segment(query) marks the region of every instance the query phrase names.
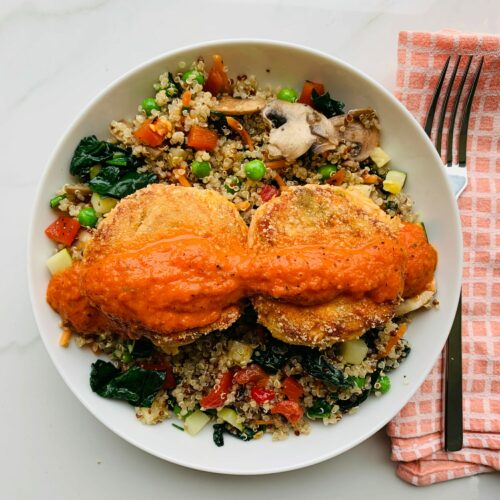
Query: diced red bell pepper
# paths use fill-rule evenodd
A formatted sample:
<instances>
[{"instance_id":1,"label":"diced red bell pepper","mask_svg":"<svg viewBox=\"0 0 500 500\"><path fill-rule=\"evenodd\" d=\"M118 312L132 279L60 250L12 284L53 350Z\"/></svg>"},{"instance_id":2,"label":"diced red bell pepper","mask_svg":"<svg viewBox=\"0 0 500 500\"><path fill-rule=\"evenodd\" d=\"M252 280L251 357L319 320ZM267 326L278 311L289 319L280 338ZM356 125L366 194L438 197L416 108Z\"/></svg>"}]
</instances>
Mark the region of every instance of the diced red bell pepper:
<instances>
[{"instance_id":1,"label":"diced red bell pepper","mask_svg":"<svg viewBox=\"0 0 500 500\"><path fill-rule=\"evenodd\" d=\"M298 402L294 401L285 400L280 402L273 406L271 410L271 414L280 414L284 416L290 423L294 424L298 422L302 418L304 411Z\"/></svg>"},{"instance_id":2,"label":"diced red bell pepper","mask_svg":"<svg viewBox=\"0 0 500 500\"><path fill-rule=\"evenodd\" d=\"M233 380L234 370L229 370L223 374L219 381L209 393L201 399L200 403L203 408L208 409L218 408L222 406L226 400L232 386Z\"/></svg>"},{"instance_id":3,"label":"diced red bell pepper","mask_svg":"<svg viewBox=\"0 0 500 500\"><path fill-rule=\"evenodd\" d=\"M303 87L301 94L298 100L299 103L306 104L312 107L313 105L312 97L312 93L313 89L320 95L325 94L325 89L323 84L306 80Z\"/></svg>"},{"instance_id":4,"label":"diced red bell pepper","mask_svg":"<svg viewBox=\"0 0 500 500\"><path fill-rule=\"evenodd\" d=\"M61 216L45 229L45 234L51 239L66 246L71 246L79 231L80 225L78 221L68 216Z\"/></svg>"},{"instance_id":5,"label":"diced red bell pepper","mask_svg":"<svg viewBox=\"0 0 500 500\"><path fill-rule=\"evenodd\" d=\"M263 202L267 202L268 201L274 197L279 194L279 190L274 186L269 184L266 184L262 189L260 193L261 198Z\"/></svg>"},{"instance_id":6,"label":"diced red bell pepper","mask_svg":"<svg viewBox=\"0 0 500 500\"><path fill-rule=\"evenodd\" d=\"M209 71L208 76L205 82L204 86L204 90L210 92L215 96L221 93L231 93L231 84L226 72L225 71L223 61L221 56L216 53L213 57L213 65Z\"/></svg>"},{"instance_id":7,"label":"diced red bell pepper","mask_svg":"<svg viewBox=\"0 0 500 500\"><path fill-rule=\"evenodd\" d=\"M234 375L234 381L239 384L243 385L248 384L257 384L262 386L266 384L269 377L263 369L259 365L255 364L251 364L241 369Z\"/></svg>"},{"instance_id":8,"label":"diced red bell pepper","mask_svg":"<svg viewBox=\"0 0 500 500\"><path fill-rule=\"evenodd\" d=\"M286 396L289 400L294 401L298 401L300 397L304 396L304 391L302 385L295 378L291 377L287 377L283 382L283 389Z\"/></svg>"},{"instance_id":9,"label":"diced red bell pepper","mask_svg":"<svg viewBox=\"0 0 500 500\"><path fill-rule=\"evenodd\" d=\"M261 387L253 386L250 392L252 399L256 401L260 405L266 402L273 400L275 397L275 392L273 389L269 389Z\"/></svg>"},{"instance_id":10,"label":"diced red bell pepper","mask_svg":"<svg viewBox=\"0 0 500 500\"><path fill-rule=\"evenodd\" d=\"M156 147L162 144L165 138L168 131L163 126L159 128L153 124L153 119L146 119L138 129L133 132L133 134L141 143L152 147Z\"/></svg>"},{"instance_id":11,"label":"diced red bell pepper","mask_svg":"<svg viewBox=\"0 0 500 500\"><path fill-rule=\"evenodd\" d=\"M218 140L218 136L216 132L210 129L196 125L192 125L190 129L187 139L187 145L192 148L198 150L212 151L216 148Z\"/></svg>"}]
</instances>

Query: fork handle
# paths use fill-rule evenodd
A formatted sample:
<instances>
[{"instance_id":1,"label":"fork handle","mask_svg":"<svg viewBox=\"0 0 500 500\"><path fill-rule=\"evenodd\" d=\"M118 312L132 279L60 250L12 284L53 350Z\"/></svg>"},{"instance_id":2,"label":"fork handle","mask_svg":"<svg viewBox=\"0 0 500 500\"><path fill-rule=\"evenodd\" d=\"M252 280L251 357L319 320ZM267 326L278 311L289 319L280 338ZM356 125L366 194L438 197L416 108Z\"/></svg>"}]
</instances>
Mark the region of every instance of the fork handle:
<instances>
[{"instance_id":1,"label":"fork handle","mask_svg":"<svg viewBox=\"0 0 500 500\"><path fill-rule=\"evenodd\" d=\"M450 452L460 450L463 445L462 391L462 361L461 340L462 322L461 318L462 314L462 294L460 293L456 314L453 323L447 342L446 356L445 399L445 426L445 450Z\"/></svg>"}]
</instances>

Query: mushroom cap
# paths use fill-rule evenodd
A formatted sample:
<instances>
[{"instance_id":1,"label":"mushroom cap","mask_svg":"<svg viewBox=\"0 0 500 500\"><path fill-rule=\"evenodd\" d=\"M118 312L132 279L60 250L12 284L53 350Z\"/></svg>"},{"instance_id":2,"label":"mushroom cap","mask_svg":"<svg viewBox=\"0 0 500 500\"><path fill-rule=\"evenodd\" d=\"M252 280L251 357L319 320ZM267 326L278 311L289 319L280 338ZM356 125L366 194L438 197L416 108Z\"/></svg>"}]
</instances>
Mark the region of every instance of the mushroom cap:
<instances>
[{"instance_id":1,"label":"mushroom cap","mask_svg":"<svg viewBox=\"0 0 500 500\"><path fill-rule=\"evenodd\" d=\"M225 96L220 98L217 102L211 109L213 111L229 115L244 115L253 114L261 111L266 106L266 99L259 97L253 97L242 99Z\"/></svg>"},{"instance_id":2,"label":"mushroom cap","mask_svg":"<svg viewBox=\"0 0 500 500\"><path fill-rule=\"evenodd\" d=\"M318 137L327 137L333 132L333 128L326 117L306 105L299 103L291 103L287 101L279 100L273 100L264 109L262 113L265 120L271 127L268 150L270 155L274 157L280 156L284 157L287 161L293 161L306 152L317 141Z\"/></svg>"}]
</instances>

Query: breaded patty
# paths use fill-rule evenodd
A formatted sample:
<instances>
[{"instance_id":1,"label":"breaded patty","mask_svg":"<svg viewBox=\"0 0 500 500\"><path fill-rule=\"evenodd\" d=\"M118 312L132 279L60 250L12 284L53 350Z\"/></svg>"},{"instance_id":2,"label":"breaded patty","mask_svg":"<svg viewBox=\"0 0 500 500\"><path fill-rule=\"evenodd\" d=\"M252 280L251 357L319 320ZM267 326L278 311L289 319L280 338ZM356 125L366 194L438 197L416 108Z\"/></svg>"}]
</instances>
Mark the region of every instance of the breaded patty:
<instances>
[{"instance_id":1,"label":"breaded patty","mask_svg":"<svg viewBox=\"0 0 500 500\"><path fill-rule=\"evenodd\" d=\"M248 229L233 204L216 192L163 184L154 184L138 191L120 202L101 223L87 247L84 256L84 264L91 264L108 255L119 251L124 245L139 238L152 241L181 233L190 234L208 239L212 245L223 248L227 246L246 245ZM159 346L172 346L185 344L193 341L200 336L215 330L224 330L240 317L241 303L235 303L224 309L216 321L198 328L180 331L173 331L159 327L153 330L138 322L124 321L122 317L115 316L106 311L106 304L93 304L100 310L106 314L132 336L146 335Z\"/></svg>"},{"instance_id":2,"label":"breaded patty","mask_svg":"<svg viewBox=\"0 0 500 500\"><path fill-rule=\"evenodd\" d=\"M355 191L324 185L308 185L290 188L258 209L251 222L248 239L250 247L263 251L307 244L334 244L348 248L358 248L374 237L396 238L400 225L399 219L392 219L369 199ZM358 337L368 329L385 323L394 313L395 303L377 303L368 297L356 298L346 295L340 295L334 299L324 304L308 306L297 305L262 296L253 297L252 302L258 314L258 321L271 331L273 336L288 343L324 348L337 342Z\"/></svg>"}]
</instances>

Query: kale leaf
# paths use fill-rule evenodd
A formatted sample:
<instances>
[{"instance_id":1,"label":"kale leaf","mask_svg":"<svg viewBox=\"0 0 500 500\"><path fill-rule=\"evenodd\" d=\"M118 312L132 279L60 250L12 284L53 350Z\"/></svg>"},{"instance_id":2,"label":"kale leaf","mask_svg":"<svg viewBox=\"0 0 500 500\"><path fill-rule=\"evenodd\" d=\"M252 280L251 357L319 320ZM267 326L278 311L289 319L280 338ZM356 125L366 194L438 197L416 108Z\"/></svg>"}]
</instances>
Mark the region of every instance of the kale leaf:
<instances>
[{"instance_id":1,"label":"kale leaf","mask_svg":"<svg viewBox=\"0 0 500 500\"><path fill-rule=\"evenodd\" d=\"M263 367L268 373L274 374L285 365L292 355L290 348L284 343L273 341L269 341L265 346L259 346L253 351L251 360Z\"/></svg>"},{"instance_id":2,"label":"kale leaf","mask_svg":"<svg viewBox=\"0 0 500 500\"><path fill-rule=\"evenodd\" d=\"M150 407L157 393L160 389L165 379L165 372L144 369L136 365L121 373L112 363L98 360L92 365L90 377L90 385L93 391L105 398L111 398L124 400L135 406L146 407Z\"/></svg>"},{"instance_id":3,"label":"kale leaf","mask_svg":"<svg viewBox=\"0 0 500 500\"><path fill-rule=\"evenodd\" d=\"M133 171L142 165L142 161L138 158L132 155L131 150L126 149L106 141L99 141L95 135L91 135L83 138L76 148L70 163L70 174L80 177L81 181L87 181L90 177L90 168L95 165L99 164L104 167L109 166L114 166L119 167L121 172Z\"/></svg>"},{"instance_id":4,"label":"kale leaf","mask_svg":"<svg viewBox=\"0 0 500 500\"><path fill-rule=\"evenodd\" d=\"M121 177L116 175L115 167L108 166L103 168L98 175L89 181L89 186L92 191L104 196L108 196L116 198L122 198L150 184L158 181L157 175L147 172L140 173L136 172L129 172Z\"/></svg>"},{"instance_id":5,"label":"kale leaf","mask_svg":"<svg viewBox=\"0 0 500 500\"><path fill-rule=\"evenodd\" d=\"M146 358L152 355L154 350L154 346L152 342L148 339L144 337L142 337L135 341L134 344L133 349L131 354L133 358Z\"/></svg>"},{"instance_id":6,"label":"kale leaf","mask_svg":"<svg viewBox=\"0 0 500 500\"><path fill-rule=\"evenodd\" d=\"M328 118L335 116L340 115L344 113L344 103L331 98L329 92L324 92L326 93L320 95L314 88L311 94L314 109L315 109L323 114Z\"/></svg>"},{"instance_id":7,"label":"kale leaf","mask_svg":"<svg viewBox=\"0 0 500 500\"><path fill-rule=\"evenodd\" d=\"M224 424L214 424L213 427L213 440L216 445L216 446L220 447L224 445L224 436L223 438L224 430Z\"/></svg>"},{"instance_id":8,"label":"kale leaf","mask_svg":"<svg viewBox=\"0 0 500 500\"><path fill-rule=\"evenodd\" d=\"M365 401L373 390L374 385L377 381L380 375L381 369L377 368L370 376L370 382L373 389L368 389L364 390L361 394L357 394L346 400L342 400L338 399L336 402L342 412L344 413L353 408L359 405Z\"/></svg>"},{"instance_id":9,"label":"kale leaf","mask_svg":"<svg viewBox=\"0 0 500 500\"><path fill-rule=\"evenodd\" d=\"M320 380L327 382L340 388L348 388L353 386L354 382L345 376L342 371L336 368L325 355L316 350L305 348L301 350L301 363L305 372L314 377Z\"/></svg>"},{"instance_id":10,"label":"kale leaf","mask_svg":"<svg viewBox=\"0 0 500 500\"><path fill-rule=\"evenodd\" d=\"M308 409L305 415L311 419L323 418L331 416L332 405L327 402L326 400L322 399L318 399L314 402L313 406Z\"/></svg>"}]
</instances>

